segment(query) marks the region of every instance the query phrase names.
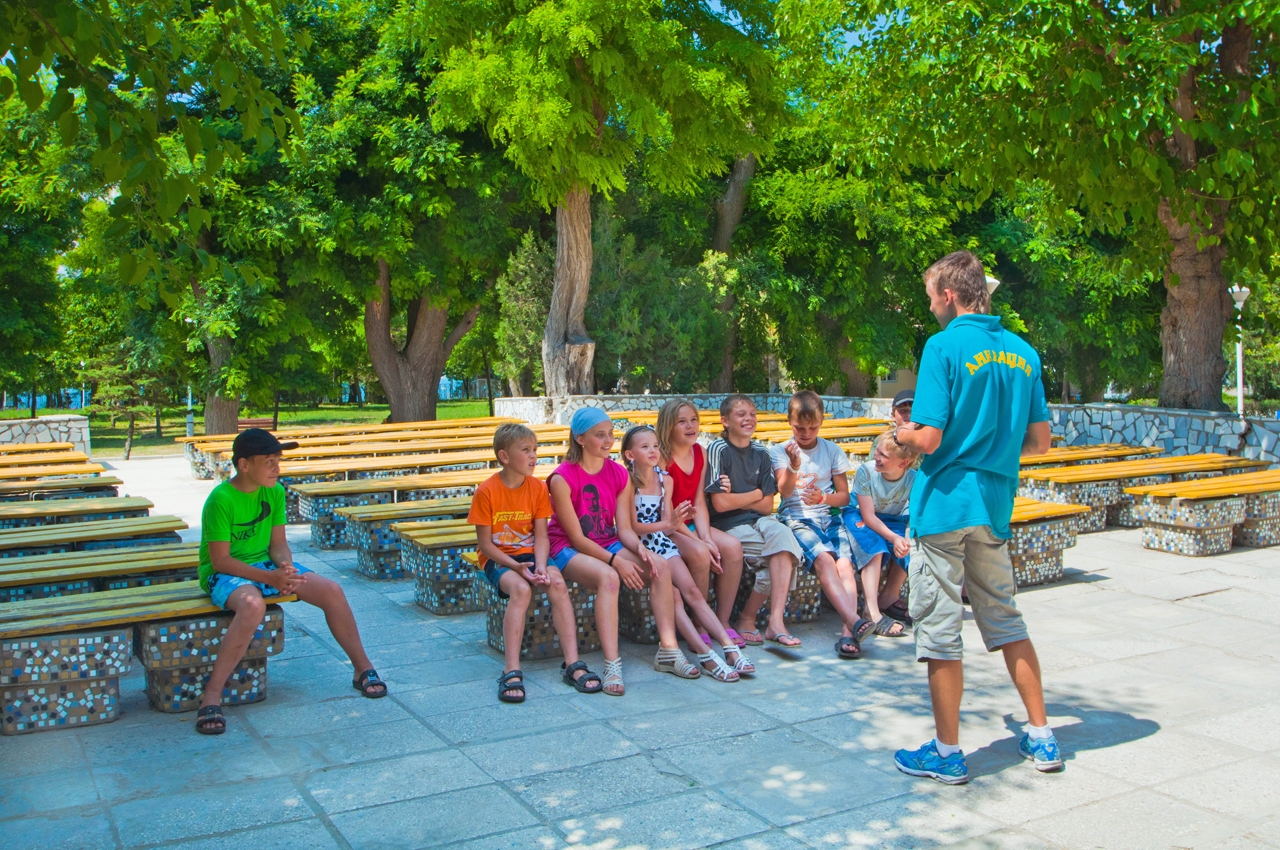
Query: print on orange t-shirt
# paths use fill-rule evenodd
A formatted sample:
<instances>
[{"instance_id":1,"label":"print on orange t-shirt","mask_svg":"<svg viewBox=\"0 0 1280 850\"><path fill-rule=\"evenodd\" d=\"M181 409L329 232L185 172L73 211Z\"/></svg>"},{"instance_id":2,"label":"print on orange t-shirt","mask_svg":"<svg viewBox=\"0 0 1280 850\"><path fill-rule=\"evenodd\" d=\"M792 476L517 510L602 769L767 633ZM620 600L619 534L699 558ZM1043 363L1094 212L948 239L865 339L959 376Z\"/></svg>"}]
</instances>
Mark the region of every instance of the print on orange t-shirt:
<instances>
[{"instance_id":1,"label":"print on orange t-shirt","mask_svg":"<svg viewBox=\"0 0 1280 850\"><path fill-rule=\"evenodd\" d=\"M553 512L546 483L529 475L519 488L509 488L501 480L499 474L495 474L478 486L473 497L467 521L475 525L490 526L494 544L507 555L531 554L534 550L534 535L533 520L538 519L549 519ZM480 567L484 567L488 559L480 555Z\"/></svg>"}]
</instances>

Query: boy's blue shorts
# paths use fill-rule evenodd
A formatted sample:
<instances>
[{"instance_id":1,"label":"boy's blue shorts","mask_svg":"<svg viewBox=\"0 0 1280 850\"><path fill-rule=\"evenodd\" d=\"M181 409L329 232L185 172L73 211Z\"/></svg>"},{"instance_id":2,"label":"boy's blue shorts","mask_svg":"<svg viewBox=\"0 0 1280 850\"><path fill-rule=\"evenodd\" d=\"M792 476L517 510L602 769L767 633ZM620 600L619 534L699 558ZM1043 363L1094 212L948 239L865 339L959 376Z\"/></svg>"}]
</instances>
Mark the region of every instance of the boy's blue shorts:
<instances>
[{"instance_id":1,"label":"boy's blue shorts","mask_svg":"<svg viewBox=\"0 0 1280 850\"><path fill-rule=\"evenodd\" d=\"M227 600L232 593L241 587L248 586L253 586L259 589L264 599L280 595L280 591L269 585L235 576L214 572L209 579L209 593L212 602L220 608L225 609ZM277 567L270 560L249 565L256 568L266 570L273 570ZM298 573L310 573L314 571L295 562L294 567Z\"/></svg>"},{"instance_id":2,"label":"boy's blue shorts","mask_svg":"<svg viewBox=\"0 0 1280 850\"><path fill-rule=\"evenodd\" d=\"M510 598L507 594L500 589L500 581L504 573L511 572L510 568L498 564L488 559L483 570L485 578L498 593L501 598ZM535 564L536 560L532 553L525 553L512 556L512 559L519 563ZM557 565L549 561L547 566L559 569Z\"/></svg>"},{"instance_id":3,"label":"boy's blue shorts","mask_svg":"<svg viewBox=\"0 0 1280 850\"><path fill-rule=\"evenodd\" d=\"M825 552L831 554L836 560L845 559L852 561L853 553L851 540L846 530L838 519L832 518L824 528L817 521L806 518L787 518L783 520L793 533L803 553L805 562L811 571L817 557Z\"/></svg>"},{"instance_id":4,"label":"boy's blue shorts","mask_svg":"<svg viewBox=\"0 0 1280 850\"><path fill-rule=\"evenodd\" d=\"M896 558L888 541L865 525L860 512L856 508L852 510L846 510L842 518L852 540L855 567L860 570L878 555L884 555L886 568L890 563L897 563L905 570L909 563L909 556L901 559ZM906 537L909 516L882 514L875 514L891 531Z\"/></svg>"},{"instance_id":5,"label":"boy's blue shorts","mask_svg":"<svg viewBox=\"0 0 1280 850\"><path fill-rule=\"evenodd\" d=\"M573 557L582 553L570 546L566 546L551 557L549 561L549 566L554 566L563 571ZM622 551L623 546L620 542L616 542L604 548L612 554L617 554Z\"/></svg>"}]
</instances>

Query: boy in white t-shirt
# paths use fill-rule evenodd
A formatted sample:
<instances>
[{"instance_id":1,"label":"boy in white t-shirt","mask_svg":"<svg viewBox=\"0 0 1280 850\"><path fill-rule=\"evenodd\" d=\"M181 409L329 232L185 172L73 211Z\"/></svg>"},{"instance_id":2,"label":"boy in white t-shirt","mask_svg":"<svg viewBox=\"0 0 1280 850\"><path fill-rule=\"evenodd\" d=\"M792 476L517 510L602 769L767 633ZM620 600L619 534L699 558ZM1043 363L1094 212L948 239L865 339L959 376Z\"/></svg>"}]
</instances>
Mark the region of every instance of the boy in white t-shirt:
<instances>
[{"instance_id":1,"label":"boy in white t-shirt","mask_svg":"<svg viewBox=\"0 0 1280 850\"><path fill-rule=\"evenodd\" d=\"M854 559L863 585L867 616L875 622L875 633L889 637L904 636L903 623L910 625L910 619L900 597L911 545L907 537L909 500L916 473L913 467L918 455L914 450L893 442L894 430L880 435L876 442L872 459L860 465L855 474L852 488L855 502L843 510L844 523L852 539ZM885 588L879 589L882 567L888 570Z\"/></svg>"},{"instance_id":2,"label":"boy in white t-shirt","mask_svg":"<svg viewBox=\"0 0 1280 850\"><path fill-rule=\"evenodd\" d=\"M788 419L794 439L771 448L771 454L781 502L777 513L793 532L811 569L818 575L823 591L841 617L844 626L834 648L841 658L860 658L861 642L874 628L876 621L857 617L857 582L854 576L852 541L838 516L832 517L832 509L841 509L849 504L848 457L838 445L818 436L824 417L823 401L814 391L801 391L792 396L788 405Z\"/></svg>"}]
</instances>

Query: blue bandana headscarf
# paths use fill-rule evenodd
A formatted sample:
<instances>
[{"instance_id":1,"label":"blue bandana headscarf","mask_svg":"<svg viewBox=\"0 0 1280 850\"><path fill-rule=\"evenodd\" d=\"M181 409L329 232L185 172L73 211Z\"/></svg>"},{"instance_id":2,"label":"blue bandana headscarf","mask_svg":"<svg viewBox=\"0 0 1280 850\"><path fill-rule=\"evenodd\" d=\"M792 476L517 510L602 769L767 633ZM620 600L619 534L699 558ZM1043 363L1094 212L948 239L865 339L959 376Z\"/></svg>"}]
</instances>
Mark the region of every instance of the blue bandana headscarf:
<instances>
[{"instance_id":1,"label":"blue bandana headscarf","mask_svg":"<svg viewBox=\"0 0 1280 850\"><path fill-rule=\"evenodd\" d=\"M599 424L610 421L610 417L601 409L597 407L586 406L578 409L571 418L570 424L571 434L575 437L584 434L589 430Z\"/></svg>"}]
</instances>

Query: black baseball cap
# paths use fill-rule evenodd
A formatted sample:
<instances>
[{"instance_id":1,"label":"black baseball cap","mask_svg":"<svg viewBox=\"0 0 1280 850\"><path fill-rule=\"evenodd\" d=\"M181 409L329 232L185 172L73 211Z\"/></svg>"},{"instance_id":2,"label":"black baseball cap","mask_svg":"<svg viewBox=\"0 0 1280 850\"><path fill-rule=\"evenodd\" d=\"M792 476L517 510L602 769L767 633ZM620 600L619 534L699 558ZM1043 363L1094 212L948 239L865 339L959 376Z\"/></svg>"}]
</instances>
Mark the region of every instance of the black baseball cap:
<instances>
[{"instance_id":1,"label":"black baseball cap","mask_svg":"<svg viewBox=\"0 0 1280 850\"><path fill-rule=\"evenodd\" d=\"M896 409L903 404L913 403L914 398L914 394L913 390L903 390L896 394L892 402L892 408Z\"/></svg>"},{"instance_id":2,"label":"black baseball cap","mask_svg":"<svg viewBox=\"0 0 1280 850\"><path fill-rule=\"evenodd\" d=\"M239 459L259 456L276 454L286 450L297 448L299 443L295 441L281 442L269 431L259 428L249 428L238 434L233 442L232 453L232 460L233 466Z\"/></svg>"}]
</instances>

